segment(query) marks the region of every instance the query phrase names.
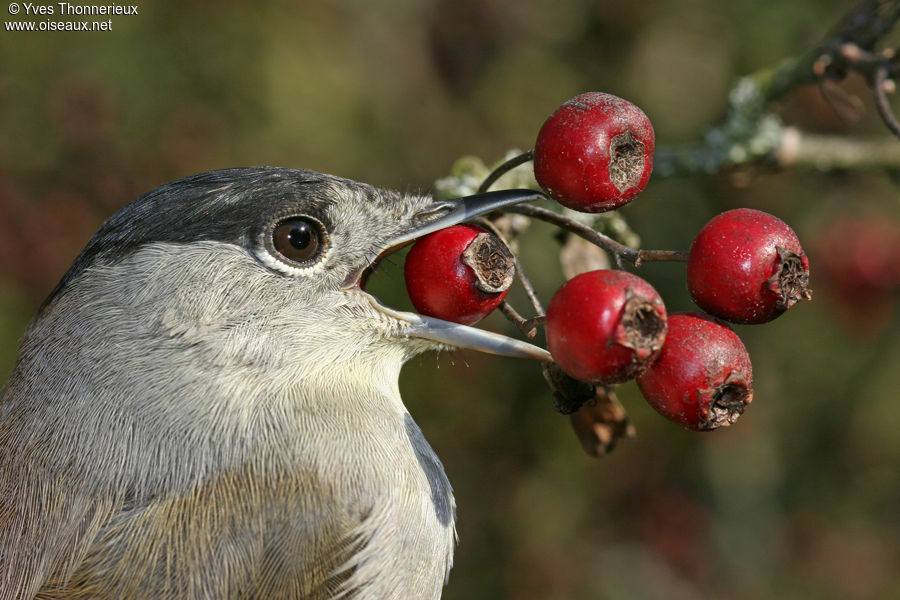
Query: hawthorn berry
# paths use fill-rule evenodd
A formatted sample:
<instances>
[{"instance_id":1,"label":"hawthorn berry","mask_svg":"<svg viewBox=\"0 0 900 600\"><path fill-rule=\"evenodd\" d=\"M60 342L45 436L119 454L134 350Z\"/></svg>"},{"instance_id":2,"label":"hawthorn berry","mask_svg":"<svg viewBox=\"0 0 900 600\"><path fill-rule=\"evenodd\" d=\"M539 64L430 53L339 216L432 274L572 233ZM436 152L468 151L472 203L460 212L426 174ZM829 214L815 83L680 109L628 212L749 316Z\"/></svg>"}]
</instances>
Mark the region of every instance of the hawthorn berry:
<instances>
[{"instance_id":1,"label":"hawthorn berry","mask_svg":"<svg viewBox=\"0 0 900 600\"><path fill-rule=\"evenodd\" d=\"M609 211L627 204L645 188L651 174L655 141L652 125L643 111L632 103L607 93L589 92L572 98L556 110L542 125L537 138L534 151L534 170L537 181L550 196L565 206L579 211L592 213Z\"/></svg>"},{"instance_id":2,"label":"hawthorn berry","mask_svg":"<svg viewBox=\"0 0 900 600\"><path fill-rule=\"evenodd\" d=\"M888 328L895 312L900 290L900 221L888 214L875 215L838 215L816 236L811 254L815 257L818 274L829 289L829 298L843 326L854 335L866 337L876 335Z\"/></svg>"},{"instance_id":3,"label":"hawthorn berry","mask_svg":"<svg viewBox=\"0 0 900 600\"><path fill-rule=\"evenodd\" d=\"M703 310L715 316L737 323L757 324L769 321L777 317L801 299L811 299L811 293L808 288L809 262L794 231L785 223L773 215L753 209L742 208L727 211L715 217L704 226L694 240L690 249L687 266L687 280L689 293L696 304Z\"/></svg>"},{"instance_id":4,"label":"hawthorn berry","mask_svg":"<svg viewBox=\"0 0 900 600\"><path fill-rule=\"evenodd\" d=\"M666 336L666 310L660 296L650 284L636 275L621 270L596 270L581 274L567 281L554 295L547 309L545 323L548 348L554 360L567 374L576 379L597 384L607 384L623 382L633 378L658 354Z\"/></svg>"},{"instance_id":5,"label":"hawthorn berry","mask_svg":"<svg viewBox=\"0 0 900 600\"><path fill-rule=\"evenodd\" d=\"M892 220L889 215L877 216L844 216L837 219L821 232L815 244L820 268L826 279L841 297L865 304L870 300L890 295L900 289L900 221Z\"/></svg>"},{"instance_id":6,"label":"hawthorn berry","mask_svg":"<svg viewBox=\"0 0 900 600\"><path fill-rule=\"evenodd\" d=\"M406 257L404 272L406 288L413 305L422 314L467 325L474 324L495 309L503 300L512 282L515 271L513 258L509 250L495 235L480 227L463 224L437 231L417 240Z\"/></svg>"},{"instance_id":7,"label":"hawthorn berry","mask_svg":"<svg viewBox=\"0 0 900 600\"><path fill-rule=\"evenodd\" d=\"M668 319L668 331L665 343L657 359L637 379L637 384L647 402L662 415L687 429L705 431L734 423L752 400L752 367L747 351L740 339L724 322L703 313L672 313Z\"/></svg>"}]
</instances>

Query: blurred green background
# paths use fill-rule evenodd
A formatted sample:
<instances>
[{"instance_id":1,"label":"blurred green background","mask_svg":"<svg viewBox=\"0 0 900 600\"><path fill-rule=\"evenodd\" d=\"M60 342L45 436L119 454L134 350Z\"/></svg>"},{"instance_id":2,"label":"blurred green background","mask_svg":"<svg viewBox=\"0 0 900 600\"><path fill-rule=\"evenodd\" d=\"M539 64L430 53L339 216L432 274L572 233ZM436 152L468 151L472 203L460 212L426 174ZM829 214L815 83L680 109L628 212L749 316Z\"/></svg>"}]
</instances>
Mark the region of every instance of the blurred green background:
<instances>
[{"instance_id":1,"label":"blurred green background","mask_svg":"<svg viewBox=\"0 0 900 600\"><path fill-rule=\"evenodd\" d=\"M561 102L585 90L609 91L638 103L654 122L659 145L696 140L721 117L734 78L801 51L818 40L852 4L835 0L556 0L407 0L238 3L237 1L139 2L139 16L112 16L112 32L0 33L0 374L5 380L28 319L102 221L132 198L174 178L214 168L264 164L311 168L395 189L426 191L460 155L475 154L494 161L510 147L530 148L542 122ZM621 211L648 248L686 249L697 230L716 213L742 205L769 211L792 223L811 256L814 299L764 327L738 327L755 363L756 401L736 426L704 435L682 431L646 408L633 382L618 391L639 432L603 460L584 455L565 417L556 415L536 365L470 353L423 355L406 366L400 382L407 404L445 464L458 500L460 541L446 599L697 598L900 598L900 349L895 288L852 278L878 251L890 263L891 246L860 251L854 241L878 239L864 223L849 241L843 224L854 214L897 225L899 190L885 171L824 173L758 168L687 179L652 179L644 195ZM861 96L868 109L860 122L843 123L814 86L795 91L777 107L784 121L814 132L885 136L863 82L851 77L844 88ZM546 303L562 280L549 227L535 226L525 241L522 257ZM691 309L681 264L650 264L639 271L660 290L670 311ZM404 307L401 258L380 269L379 295L391 305ZM505 320L492 315L484 327L515 334Z\"/></svg>"}]
</instances>

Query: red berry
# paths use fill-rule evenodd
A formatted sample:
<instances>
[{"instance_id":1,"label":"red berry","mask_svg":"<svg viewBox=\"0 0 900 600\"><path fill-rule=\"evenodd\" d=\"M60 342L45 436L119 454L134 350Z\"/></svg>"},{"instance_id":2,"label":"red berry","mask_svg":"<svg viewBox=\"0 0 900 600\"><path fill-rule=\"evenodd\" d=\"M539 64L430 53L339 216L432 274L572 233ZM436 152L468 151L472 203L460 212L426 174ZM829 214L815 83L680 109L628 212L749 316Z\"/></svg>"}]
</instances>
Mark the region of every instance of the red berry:
<instances>
[{"instance_id":1,"label":"red berry","mask_svg":"<svg viewBox=\"0 0 900 600\"><path fill-rule=\"evenodd\" d=\"M643 111L633 104L611 94L592 92L574 97L559 108L548 118L539 131L534 152L534 170L537 181L549 195L565 206L579 211L593 213L612 210L627 204L645 188L651 174L655 140L652 125Z\"/></svg>"},{"instance_id":2,"label":"red berry","mask_svg":"<svg viewBox=\"0 0 900 600\"><path fill-rule=\"evenodd\" d=\"M514 275L514 265L511 253L493 234L480 227L463 224L438 231L417 240L407 255L404 269L406 288L413 305L422 314L467 325L477 322L496 308L506 295Z\"/></svg>"},{"instance_id":3,"label":"red berry","mask_svg":"<svg viewBox=\"0 0 900 600\"><path fill-rule=\"evenodd\" d=\"M817 273L829 288L828 296L843 326L854 335L866 337L878 335L891 326L900 292L900 221L888 214L859 216L839 215L817 236L812 254L817 264Z\"/></svg>"},{"instance_id":4,"label":"red berry","mask_svg":"<svg viewBox=\"0 0 900 600\"><path fill-rule=\"evenodd\" d=\"M575 379L601 384L619 383L634 378L658 353L666 337L666 310L657 292L648 282L628 272L616 270L597 270L581 274L569 280L555 293L546 312L546 329L548 348L553 358L565 372Z\"/></svg>"},{"instance_id":5,"label":"red berry","mask_svg":"<svg viewBox=\"0 0 900 600\"><path fill-rule=\"evenodd\" d=\"M818 267L832 286L837 289L841 296L865 303L869 295L891 294L900 288L900 222L887 215L878 216L843 216L835 220L820 234L816 244Z\"/></svg>"},{"instance_id":6,"label":"red berry","mask_svg":"<svg viewBox=\"0 0 900 600\"><path fill-rule=\"evenodd\" d=\"M665 417L686 428L700 431L713 429L734 423L752 400L752 369L749 356L741 340L725 323L702 313L672 313L668 319L668 331L665 344L657 360L637 378L638 387L650 405Z\"/></svg>"},{"instance_id":7,"label":"red berry","mask_svg":"<svg viewBox=\"0 0 900 600\"><path fill-rule=\"evenodd\" d=\"M764 323L777 317L799 300L812 298L808 288L809 268L808 260L794 231L785 223L773 215L757 210L743 208L728 211L716 216L704 226L692 243L687 264L688 290L695 303L703 310L718 317L737 323Z\"/></svg>"}]
</instances>

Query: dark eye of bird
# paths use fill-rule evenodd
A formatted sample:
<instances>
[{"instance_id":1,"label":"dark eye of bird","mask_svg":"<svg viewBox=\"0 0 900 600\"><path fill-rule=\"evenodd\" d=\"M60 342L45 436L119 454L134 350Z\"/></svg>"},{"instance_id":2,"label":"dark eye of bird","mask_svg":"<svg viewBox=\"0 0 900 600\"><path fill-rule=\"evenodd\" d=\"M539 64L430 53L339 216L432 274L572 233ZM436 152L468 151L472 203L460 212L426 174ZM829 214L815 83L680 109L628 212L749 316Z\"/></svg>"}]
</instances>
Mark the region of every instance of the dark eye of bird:
<instances>
[{"instance_id":1,"label":"dark eye of bird","mask_svg":"<svg viewBox=\"0 0 900 600\"><path fill-rule=\"evenodd\" d=\"M299 263L306 263L318 256L321 246L321 227L309 220L301 218L291 218L280 223L273 229L273 246L278 252L291 261Z\"/></svg>"}]
</instances>

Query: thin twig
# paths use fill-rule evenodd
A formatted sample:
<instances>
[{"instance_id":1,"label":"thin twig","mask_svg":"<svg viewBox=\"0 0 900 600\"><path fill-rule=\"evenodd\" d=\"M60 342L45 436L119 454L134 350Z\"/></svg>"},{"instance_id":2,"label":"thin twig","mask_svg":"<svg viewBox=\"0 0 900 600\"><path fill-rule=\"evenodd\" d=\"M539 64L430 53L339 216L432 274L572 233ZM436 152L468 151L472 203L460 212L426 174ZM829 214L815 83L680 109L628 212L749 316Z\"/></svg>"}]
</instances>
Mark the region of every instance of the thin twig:
<instances>
[{"instance_id":1,"label":"thin twig","mask_svg":"<svg viewBox=\"0 0 900 600\"><path fill-rule=\"evenodd\" d=\"M615 256L620 256L627 259L633 263L638 259L639 255L638 251L622 244L609 237L599 233L590 227L576 222L564 216L544 208L528 205L514 205L504 208L505 211L520 214L548 222L573 233L602 248Z\"/></svg>"},{"instance_id":2,"label":"thin twig","mask_svg":"<svg viewBox=\"0 0 900 600\"><path fill-rule=\"evenodd\" d=\"M524 335L530 339L534 338L537 333L537 327L545 322L545 316L541 315L528 319L523 318L508 301L504 300L499 307L501 311Z\"/></svg>"},{"instance_id":3,"label":"thin twig","mask_svg":"<svg viewBox=\"0 0 900 600\"><path fill-rule=\"evenodd\" d=\"M873 78L872 84L876 107L880 116L887 127L895 136L900 137L900 123L894 115L887 98L886 87L886 83L888 80L888 69L883 65L876 69Z\"/></svg>"},{"instance_id":4,"label":"thin twig","mask_svg":"<svg viewBox=\"0 0 900 600\"><path fill-rule=\"evenodd\" d=\"M638 257L634 262L634 267L639 267L642 263L649 262L687 262L689 253L681 251L659 250L638 250Z\"/></svg>"},{"instance_id":5,"label":"thin twig","mask_svg":"<svg viewBox=\"0 0 900 600\"><path fill-rule=\"evenodd\" d=\"M534 154L534 150L530 150L506 161L495 168L485 179L478 188L477 193L481 193L485 192L501 177L508 172L522 164L533 160Z\"/></svg>"},{"instance_id":6,"label":"thin twig","mask_svg":"<svg viewBox=\"0 0 900 600\"><path fill-rule=\"evenodd\" d=\"M787 59L775 66L757 71L740 79L729 94L729 106L725 119L710 130L702 141L681 147L657 146L654 161L654 174L658 177L666 177L716 173L726 167L744 164L765 163L785 152L782 147L787 130L771 112L771 105L801 86L826 80L841 81L854 71L873 83L877 73L888 81L898 73L898 65L893 63L894 53L890 51L878 51L876 47L894 27L900 16L900 0L866 0L853 7L821 41L798 56ZM887 126L896 134L897 119L887 110L886 91L875 84L876 105ZM828 157L818 158L811 152L810 160L818 168L854 168L850 165L832 162ZM866 163L881 162L886 166L894 166L894 161L871 156Z\"/></svg>"},{"instance_id":7,"label":"thin twig","mask_svg":"<svg viewBox=\"0 0 900 600\"><path fill-rule=\"evenodd\" d=\"M546 221L583 238L612 254L619 269L623 267L622 260L627 260L636 267L646 262L668 262L677 261L682 262L687 260L687 253L678 251L660 250L637 250L624 245L604 235L589 227L550 210L535 206L522 204L505 207L505 211L524 215Z\"/></svg>"}]
</instances>

